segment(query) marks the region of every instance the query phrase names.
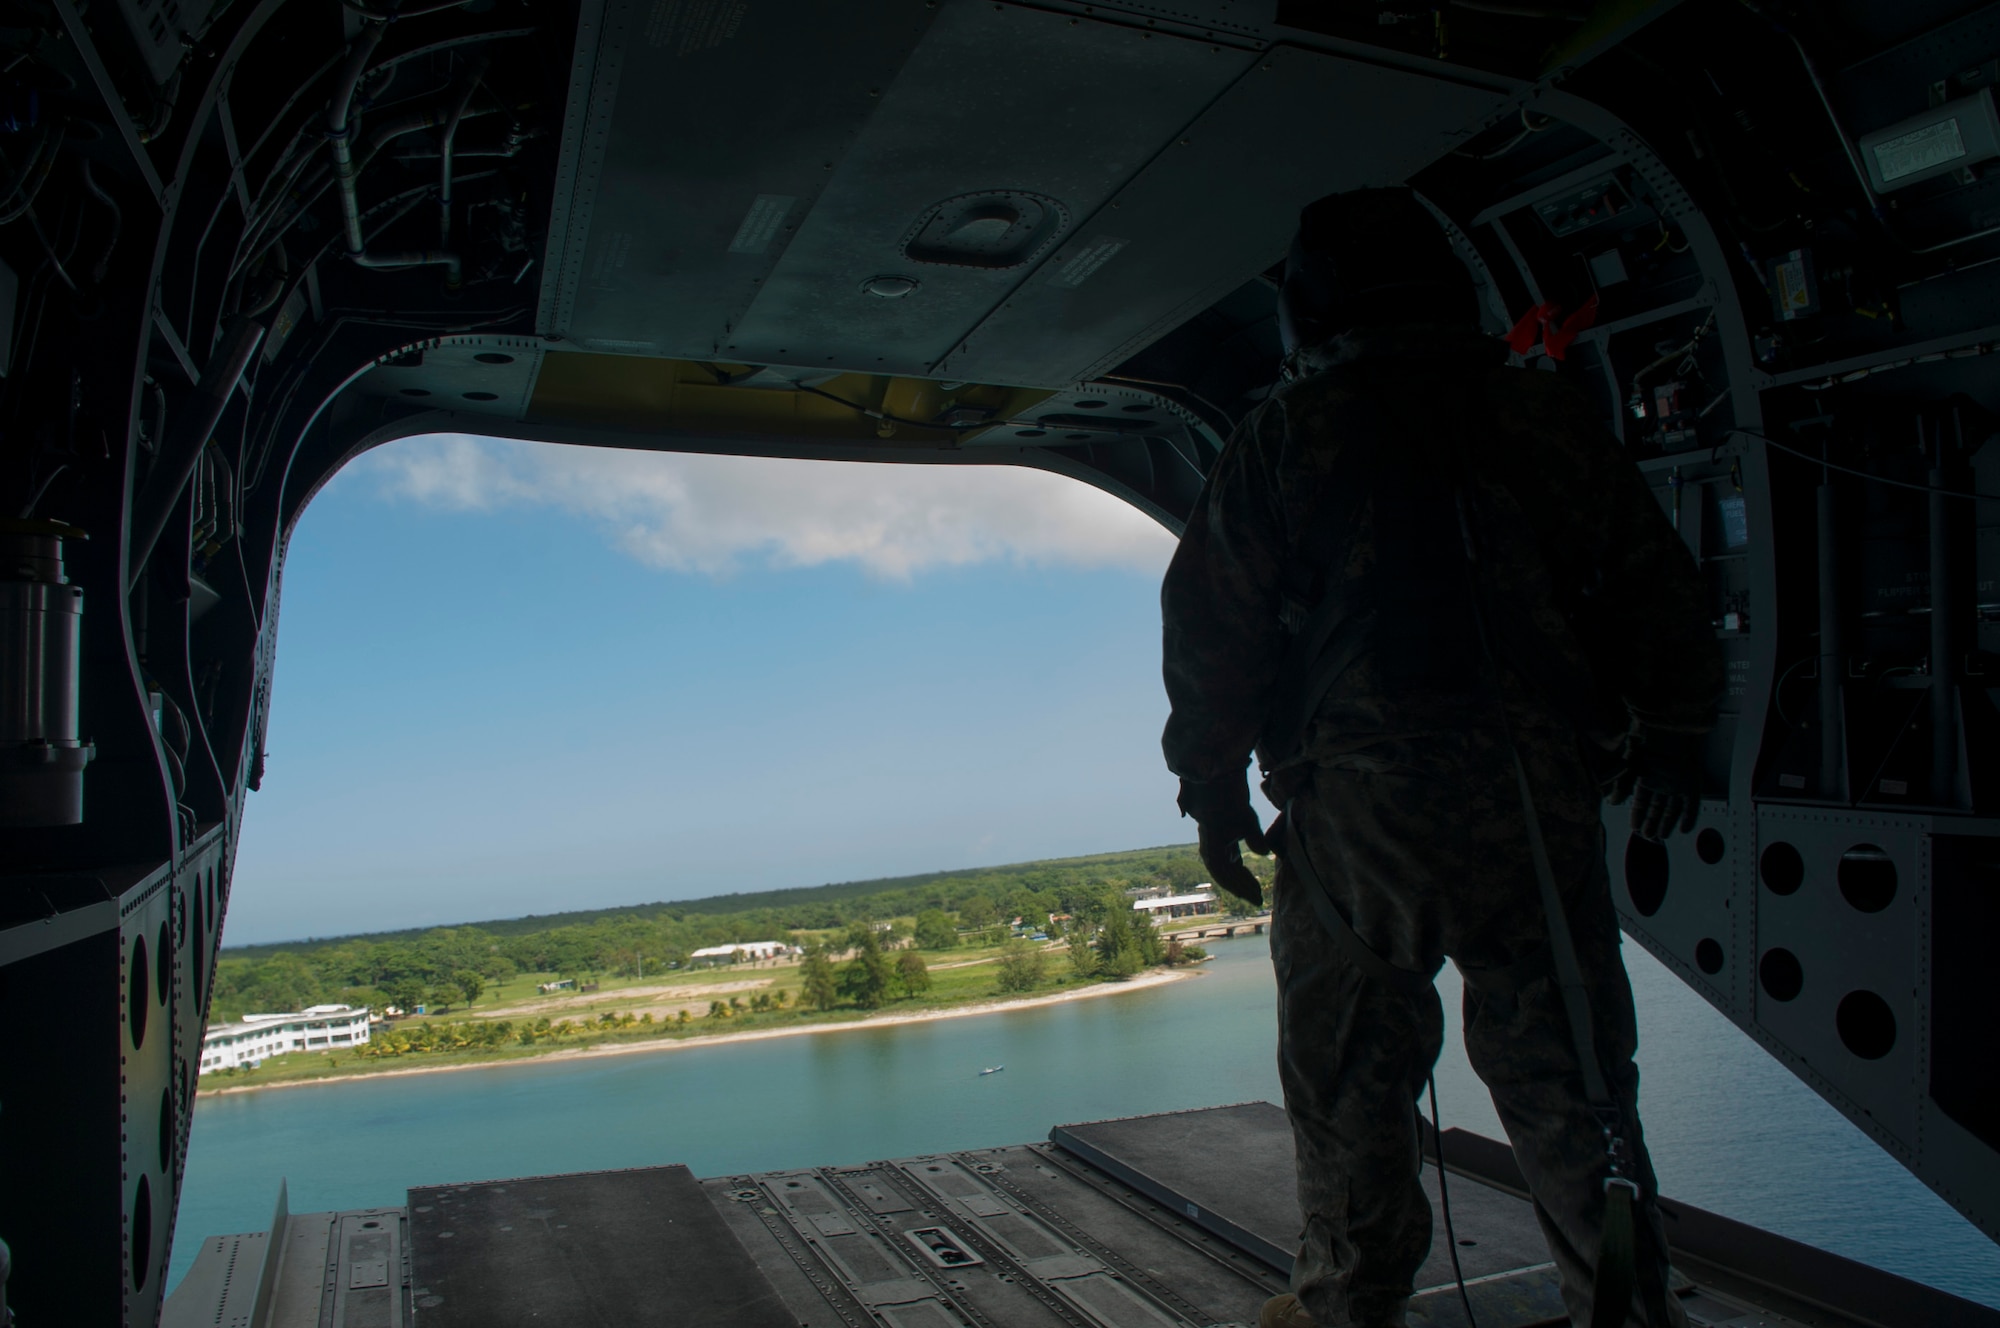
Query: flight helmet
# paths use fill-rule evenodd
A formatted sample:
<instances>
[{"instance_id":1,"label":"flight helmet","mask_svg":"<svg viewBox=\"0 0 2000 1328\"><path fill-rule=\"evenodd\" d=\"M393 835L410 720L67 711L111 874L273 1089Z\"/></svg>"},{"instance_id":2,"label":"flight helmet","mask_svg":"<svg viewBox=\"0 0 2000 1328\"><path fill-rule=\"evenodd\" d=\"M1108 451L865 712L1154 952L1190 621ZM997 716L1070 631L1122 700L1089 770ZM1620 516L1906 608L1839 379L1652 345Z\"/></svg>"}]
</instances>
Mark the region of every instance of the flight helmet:
<instances>
[{"instance_id":1,"label":"flight helmet","mask_svg":"<svg viewBox=\"0 0 2000 1328\"><path fill-rule=\"evenodd\" d=\"M1476 292L1470 273L1454 251L1435 215L1406 187L1360 189L1329 195L1305 207L1288 255L1278 303L1279 330L1286 354L1326 341L1356 327L1403 323L1476 324L1479 316Z\"/></svg>"}]
</instances>

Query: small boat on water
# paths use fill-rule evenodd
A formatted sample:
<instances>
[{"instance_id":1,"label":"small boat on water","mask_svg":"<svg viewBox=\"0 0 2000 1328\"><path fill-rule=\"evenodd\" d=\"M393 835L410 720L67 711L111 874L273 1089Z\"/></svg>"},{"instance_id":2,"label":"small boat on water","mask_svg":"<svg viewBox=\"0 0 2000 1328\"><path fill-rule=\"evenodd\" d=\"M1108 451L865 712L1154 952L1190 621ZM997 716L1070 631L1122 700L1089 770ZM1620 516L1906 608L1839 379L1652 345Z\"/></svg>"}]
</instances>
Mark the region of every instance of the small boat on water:
<instances>
[{"instance_id":1,"label":"small boat on water","mask_svg":"<svg viewBox=\"0 0 2000 1328\"><path fill-rule=\"evenodd\" d=\"M982 1069L979 1073L981 1077L998 1073L1005 1069L1005 1065L999 1065Z\"/></svg>"}]
</instances>

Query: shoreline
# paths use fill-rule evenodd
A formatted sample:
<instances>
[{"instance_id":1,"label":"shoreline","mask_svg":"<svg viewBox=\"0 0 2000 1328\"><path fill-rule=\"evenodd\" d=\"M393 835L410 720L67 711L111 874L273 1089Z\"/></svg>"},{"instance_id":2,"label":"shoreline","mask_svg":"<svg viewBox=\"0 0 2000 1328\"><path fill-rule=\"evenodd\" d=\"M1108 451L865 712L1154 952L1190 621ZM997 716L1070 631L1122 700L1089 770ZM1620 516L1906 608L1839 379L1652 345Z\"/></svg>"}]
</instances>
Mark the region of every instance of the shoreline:
<instances>
[{"instance_id":1,"label":"shoreline","mask_svg":"<svg viewBox=\"0 0 2000 1328\"><path fill-rule=\"evenodd\" d=\"M416 1075L448 1073L641 1053L664 1053L704 1046L712 1046L995 1014L1141 990L1200 976L1199 966L1185 969L1154 969L1122 982L1100 982L1087 987L1013 999L985 999L958 1006L899 1013L875 1014L834 1022L630 1042L612 1046L562 1048L532 1055L427 1066L422 1065L266 1083L197 1089L196 1098L211 1097Z\"/></svg>"}]
</instances>

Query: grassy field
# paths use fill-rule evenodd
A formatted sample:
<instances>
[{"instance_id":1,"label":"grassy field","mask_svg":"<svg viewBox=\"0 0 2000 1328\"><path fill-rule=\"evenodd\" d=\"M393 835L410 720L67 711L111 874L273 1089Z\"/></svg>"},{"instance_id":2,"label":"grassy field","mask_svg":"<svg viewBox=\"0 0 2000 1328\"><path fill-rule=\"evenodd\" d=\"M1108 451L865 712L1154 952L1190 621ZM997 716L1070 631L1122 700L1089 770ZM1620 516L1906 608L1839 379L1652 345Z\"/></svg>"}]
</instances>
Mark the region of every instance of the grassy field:
<instances>
[{"instance_id":1,"label":"grassy field","mask_svg":"<svg viewBox=\"0 0 2000 1328\"><path fill-rule=\"evenodd\" d=\"M440 1068L526 1059L578 1049L694 1040L721 1035L863 1021L871 1016L922 1014L1001 999L1033 999L1098 984L1100 979L1078 977L1063 946L1051 945L1044 950L1045 980L1025 993L999 990L998 945L929 954L931 989L917 996L893 999L876 1011L844 1006L820 1012L799 1007L800 967L796 961L741 965L604 980L596 992L544 995L535 988L554 974L523 974L487 990L473 1006L395 1020L373 1031L375 1054L352 1050L293 1053L267 1059L258 1067L219 1071L200 1078L202 1093L418 1068ZM393 1034L472 1043L446 1049L380 1054ZM520 1030L548 1021L548 1034L529 1045L519 1041ZM783 1007L759 1011L749 1007L759 995L774 998L783 993ZM711 1001L742 1003L722 1018L710 1015Z\"/></svg>"}]
</instances>

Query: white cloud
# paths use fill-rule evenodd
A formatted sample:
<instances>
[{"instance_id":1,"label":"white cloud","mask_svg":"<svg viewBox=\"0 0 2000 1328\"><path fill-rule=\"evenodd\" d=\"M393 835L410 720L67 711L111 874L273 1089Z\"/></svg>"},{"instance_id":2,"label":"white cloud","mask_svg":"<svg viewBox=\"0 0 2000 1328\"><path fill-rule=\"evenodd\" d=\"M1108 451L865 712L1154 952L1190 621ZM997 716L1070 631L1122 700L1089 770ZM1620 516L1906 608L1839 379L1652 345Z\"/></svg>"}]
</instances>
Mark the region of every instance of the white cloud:
<instances>
[{"instance_id":1,"label":"white cloud","mask_svg":"<svg viewBox=\"0 0 2000 1328\"><path fill-rule=\"evenodd\" d=\"M1174 538L1150 518L1108 494L1062 476L1011 466L877 464L625 451L454 435L434 435L389 444L358 460L354 469L377 480L384 495L453 510L490 510L512 506L549 506L599 524L618 547L646 565L721 575L747 564L791 568L850 561L883 578L903 580L923 570L991 561L1161 571L1172 553Z\"/></svg>"}]
</instances>

